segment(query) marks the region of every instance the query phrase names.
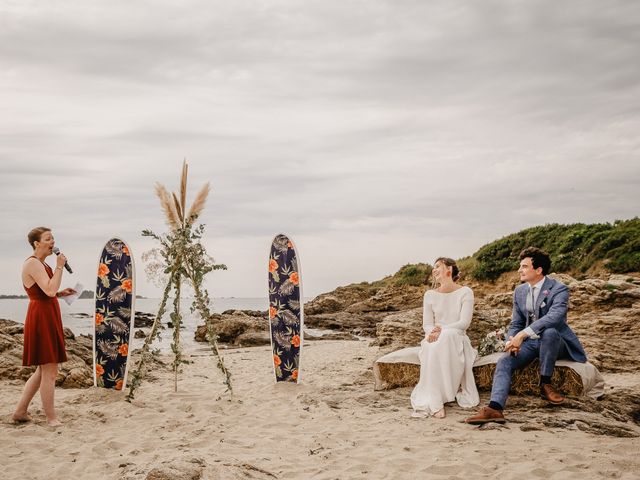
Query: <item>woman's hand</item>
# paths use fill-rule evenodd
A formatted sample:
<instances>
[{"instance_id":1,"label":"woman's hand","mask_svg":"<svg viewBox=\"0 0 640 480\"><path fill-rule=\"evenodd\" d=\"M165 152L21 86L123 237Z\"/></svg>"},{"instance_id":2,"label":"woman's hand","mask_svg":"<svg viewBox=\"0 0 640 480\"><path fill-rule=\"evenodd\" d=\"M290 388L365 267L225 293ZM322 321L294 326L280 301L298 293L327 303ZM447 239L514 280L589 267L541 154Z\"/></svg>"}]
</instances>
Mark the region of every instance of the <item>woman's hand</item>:
<instances>
[{"instance_id":1,"label":"woman's hand","mask_svg":"<svg viewBox=\"0 0 640 480\"><path fill-rule=\"evenodd\" d=\"M74 289L70 288L66 288L57 293L57 296L60 297L68 296L76 293L76 291Z\"/></svg>"},{"instance_id":2,"label":"woman's hand","mask_svg":"<svg viewBox=\"0 0 640 480\"><path fill-rule=\"evenodd\" d=\"M67 261L67 259L65 255L61 253L57 255L56 260L56 268L58 268L62 269Z\"/></svg>"},{"instance_id":3,"label":"woman's hand","mask_svg":"<svg viewBox=\"0 0 640 480\"><path fill-rule=\"evenodd\" d=\"M433 343L437 341L440 335L441 331L441 327L438 325L436 325L427 337L428 344L429 343Z\"/></svg>"}]
</instances>

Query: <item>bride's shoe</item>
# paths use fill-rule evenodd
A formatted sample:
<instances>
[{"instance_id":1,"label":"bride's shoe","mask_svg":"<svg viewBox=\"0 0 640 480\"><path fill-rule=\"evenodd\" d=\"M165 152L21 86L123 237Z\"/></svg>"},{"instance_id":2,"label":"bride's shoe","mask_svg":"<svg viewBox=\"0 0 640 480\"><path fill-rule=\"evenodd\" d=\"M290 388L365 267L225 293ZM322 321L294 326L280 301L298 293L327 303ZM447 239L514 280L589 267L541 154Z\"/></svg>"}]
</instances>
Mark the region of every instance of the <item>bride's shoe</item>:
<instances>
[{"instance_id":1,"label":"bride's shoe","mask_svg":"<svg viewBox=\"0 0 640 480\"><path fill-rule=\"evenodd\" d=\"M424 418L429 416L427 412L423 411L414 410L411 415L412 418Z\"/></svg>"}]
</instances>

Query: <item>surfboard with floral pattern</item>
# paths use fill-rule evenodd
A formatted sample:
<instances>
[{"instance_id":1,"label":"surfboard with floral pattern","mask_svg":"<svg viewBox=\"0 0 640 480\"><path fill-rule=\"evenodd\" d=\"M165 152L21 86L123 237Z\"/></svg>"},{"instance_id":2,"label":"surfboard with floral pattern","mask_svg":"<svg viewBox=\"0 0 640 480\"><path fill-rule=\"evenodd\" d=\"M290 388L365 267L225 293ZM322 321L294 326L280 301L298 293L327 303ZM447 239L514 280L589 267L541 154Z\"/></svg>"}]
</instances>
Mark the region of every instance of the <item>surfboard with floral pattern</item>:
<instances>
[{"instance_id":1,"label":"surfboard with floral pattern","mask_svg":"<svg viewBox=\"0 0 640 480\"><path fill-rule=\"evenodd\" d=\"M129 247L124 241L118 238L111 238L102 249L99 261L95 294L94 365L94 386L122 390L126 383L129 347L135 312L135 270Z\"/></svg>"},{"instance_id":2,"label":"surfboard with floral pattern","mask_svg":"<svg viewBox=\"0 0 640 480\"><path fill-rule=\"evenodd\" d=\"M276 382L288 381L297 383L301 380L300 367L300 360L303 338L303 319L302 288L299 256L293 242L285 234L279 234L273 240L270 251L268 268L269 306L269 316L274 373Z\"/></svg>"}]
</instances>

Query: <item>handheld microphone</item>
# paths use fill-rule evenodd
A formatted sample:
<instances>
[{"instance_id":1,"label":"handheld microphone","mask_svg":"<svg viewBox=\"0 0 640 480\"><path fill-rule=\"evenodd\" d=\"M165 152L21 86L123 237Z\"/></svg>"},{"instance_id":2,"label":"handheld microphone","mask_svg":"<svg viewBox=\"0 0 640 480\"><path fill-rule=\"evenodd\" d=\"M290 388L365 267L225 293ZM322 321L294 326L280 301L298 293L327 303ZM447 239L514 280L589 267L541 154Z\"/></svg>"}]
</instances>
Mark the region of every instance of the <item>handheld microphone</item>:
<instances>
[{"instance_id":1,"label":"handheld microphone","mask_svg":"<svg viewBox=\"0 0 640 480\"><path fill-rule=\"evenodd\" d=\"M65 262L64 267L69 273L73 273L72 269L71 268L68 263L69 262ZM60 255L60 251L58 247L54 247L53 249L53 253L57 256Z\"/></svg>"}]
</instances>

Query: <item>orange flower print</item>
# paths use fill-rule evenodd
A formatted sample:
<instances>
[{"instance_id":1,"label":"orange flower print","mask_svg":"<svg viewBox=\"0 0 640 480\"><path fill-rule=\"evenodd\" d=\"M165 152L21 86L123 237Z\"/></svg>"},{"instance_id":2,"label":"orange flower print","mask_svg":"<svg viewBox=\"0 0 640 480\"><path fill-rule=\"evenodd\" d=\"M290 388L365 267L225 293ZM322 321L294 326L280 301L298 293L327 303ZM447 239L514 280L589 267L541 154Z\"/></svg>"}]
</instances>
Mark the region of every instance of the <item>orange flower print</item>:
<instances>
[{"instance_id":1,"label":"orange flower print","mask_svg":"<svg viewBox=\"0 0 640 480\"><path fill-rule=\"evenodd\" d=\"M99 266L98 273L98 277L103 278L109 274L109 269L107 265L102 263Z\"/></svg>"},{"instance_id":2,"label":"orange flower print","mask_svg":"<svg viewBox=\"0 0 640 480\"><path fill-rule=\"evenodd\" d=\"M294 335L291 340L291 344L295 347L299 347L301 342L300 337L299 335Z\"/></svg>"},{"instance_id":3,"label":"orange flower print","mask_svg":"<svg viewBox=\"0 0 640 480\"><path fill-rule=\"evenodd\" d=\"M122 250L125 255L130 256L130 254L129 249L125 246L124 245Z\"/></svg>"},{"instance_id":4,"label":"orange flower print","mask_svg":"<svg viewBox=\"0 0 640 480\"><path fill-rule=\"evenodd\" d=\"M275 318L277 314L277 309L275 307L271 306L269 309L269 317L271 318Z\"/></svg>"},{"instance_id":5,"label":"orange flower print","mask_svg":"<svg viewBox=\"0 0 640 480\"><path fill-rule=\"evenodd\" d=\"M114 389L115 387L115 390L122 390L123 386L123 381L124 380L120 379L116 382Z\"/></svg>"},{"instance_id":6,"label":"orange flower print","mask_svg":"<svg viewBox=\"0 0 640 480\"><path fill-rule=\"evenodd\" d=\"M280 357L276 355L273 356L274 363L276 367L280 366L281 364L282 363Z\"/></svg>"},{"instance_id":7,"label":"orange flower print","mask_svg":"<svg viewBox=\"0 0 640 480\"><path fill-rule=\"evenodd\" d=\"M104 373L104 369L101 364L96 364L96 366L95 368L97 376L102 376Z\"/></svg>"},{"instance_id":8,"label":"orange flower print","mask_svg":"<svg viewBox=\"0 0 640 480\"><path fill-rule=\"evenodd\" d=\"M120 355L126 357L128 354L128 344L124 343L126 344L119 345L121 346L118 349L118 353L119 351Z\"/></svg>"},{"instance_id":9,"label":"orange flower print","mask_svg":"<svg viewBox=\"0 0 640 480\"><path fill-rule=\"evenodd\" d=\"M131 293L132 291L132 281L129 279L125 279L122 283L121 285L123 290L124 290L128 293Z\"/></svg>"},{"instance_id":10,"label":"orange flower print","mask_svg":"<svg viewBox=\"0 0 640 480\"><path fill-rule=\"evenodd\" d=\"M272 273L276 271L278 267L278 264L276 260L272 259L270 259L269 264L269 272Z\"/></svg>"},{"instance_id":11,"label":"orange flower print","mask_svg":"<svg viewBox=\"0 0 640 480\"><path fill-rule=\"evenodd\" d=\"M297 381L298 377L298 369L294 369L291 375L291 377L292 379Z\"/></svg>"},{"instance_id":12,"label":"orange flower print","mask_svg":"<svg viewBox=\"0 0 640 480\"><path fill-rule=\"evenodd\" d=\"M104 320L104 316L102 314L98 313L96 313L95 316L95 322L96 326L98 326L102 324Z\"/></svg>"},{"instance_id":13,"label":"orange flower print","mask_svg":"<svg viewBox=\"0 0 640 480\"><path fill-rule=\"evenodd\" d=\"M292 272L289 277L289 279L293 284L297 286L299 283L299 276L297 272Z\"/></svg>"}]
</instances>

